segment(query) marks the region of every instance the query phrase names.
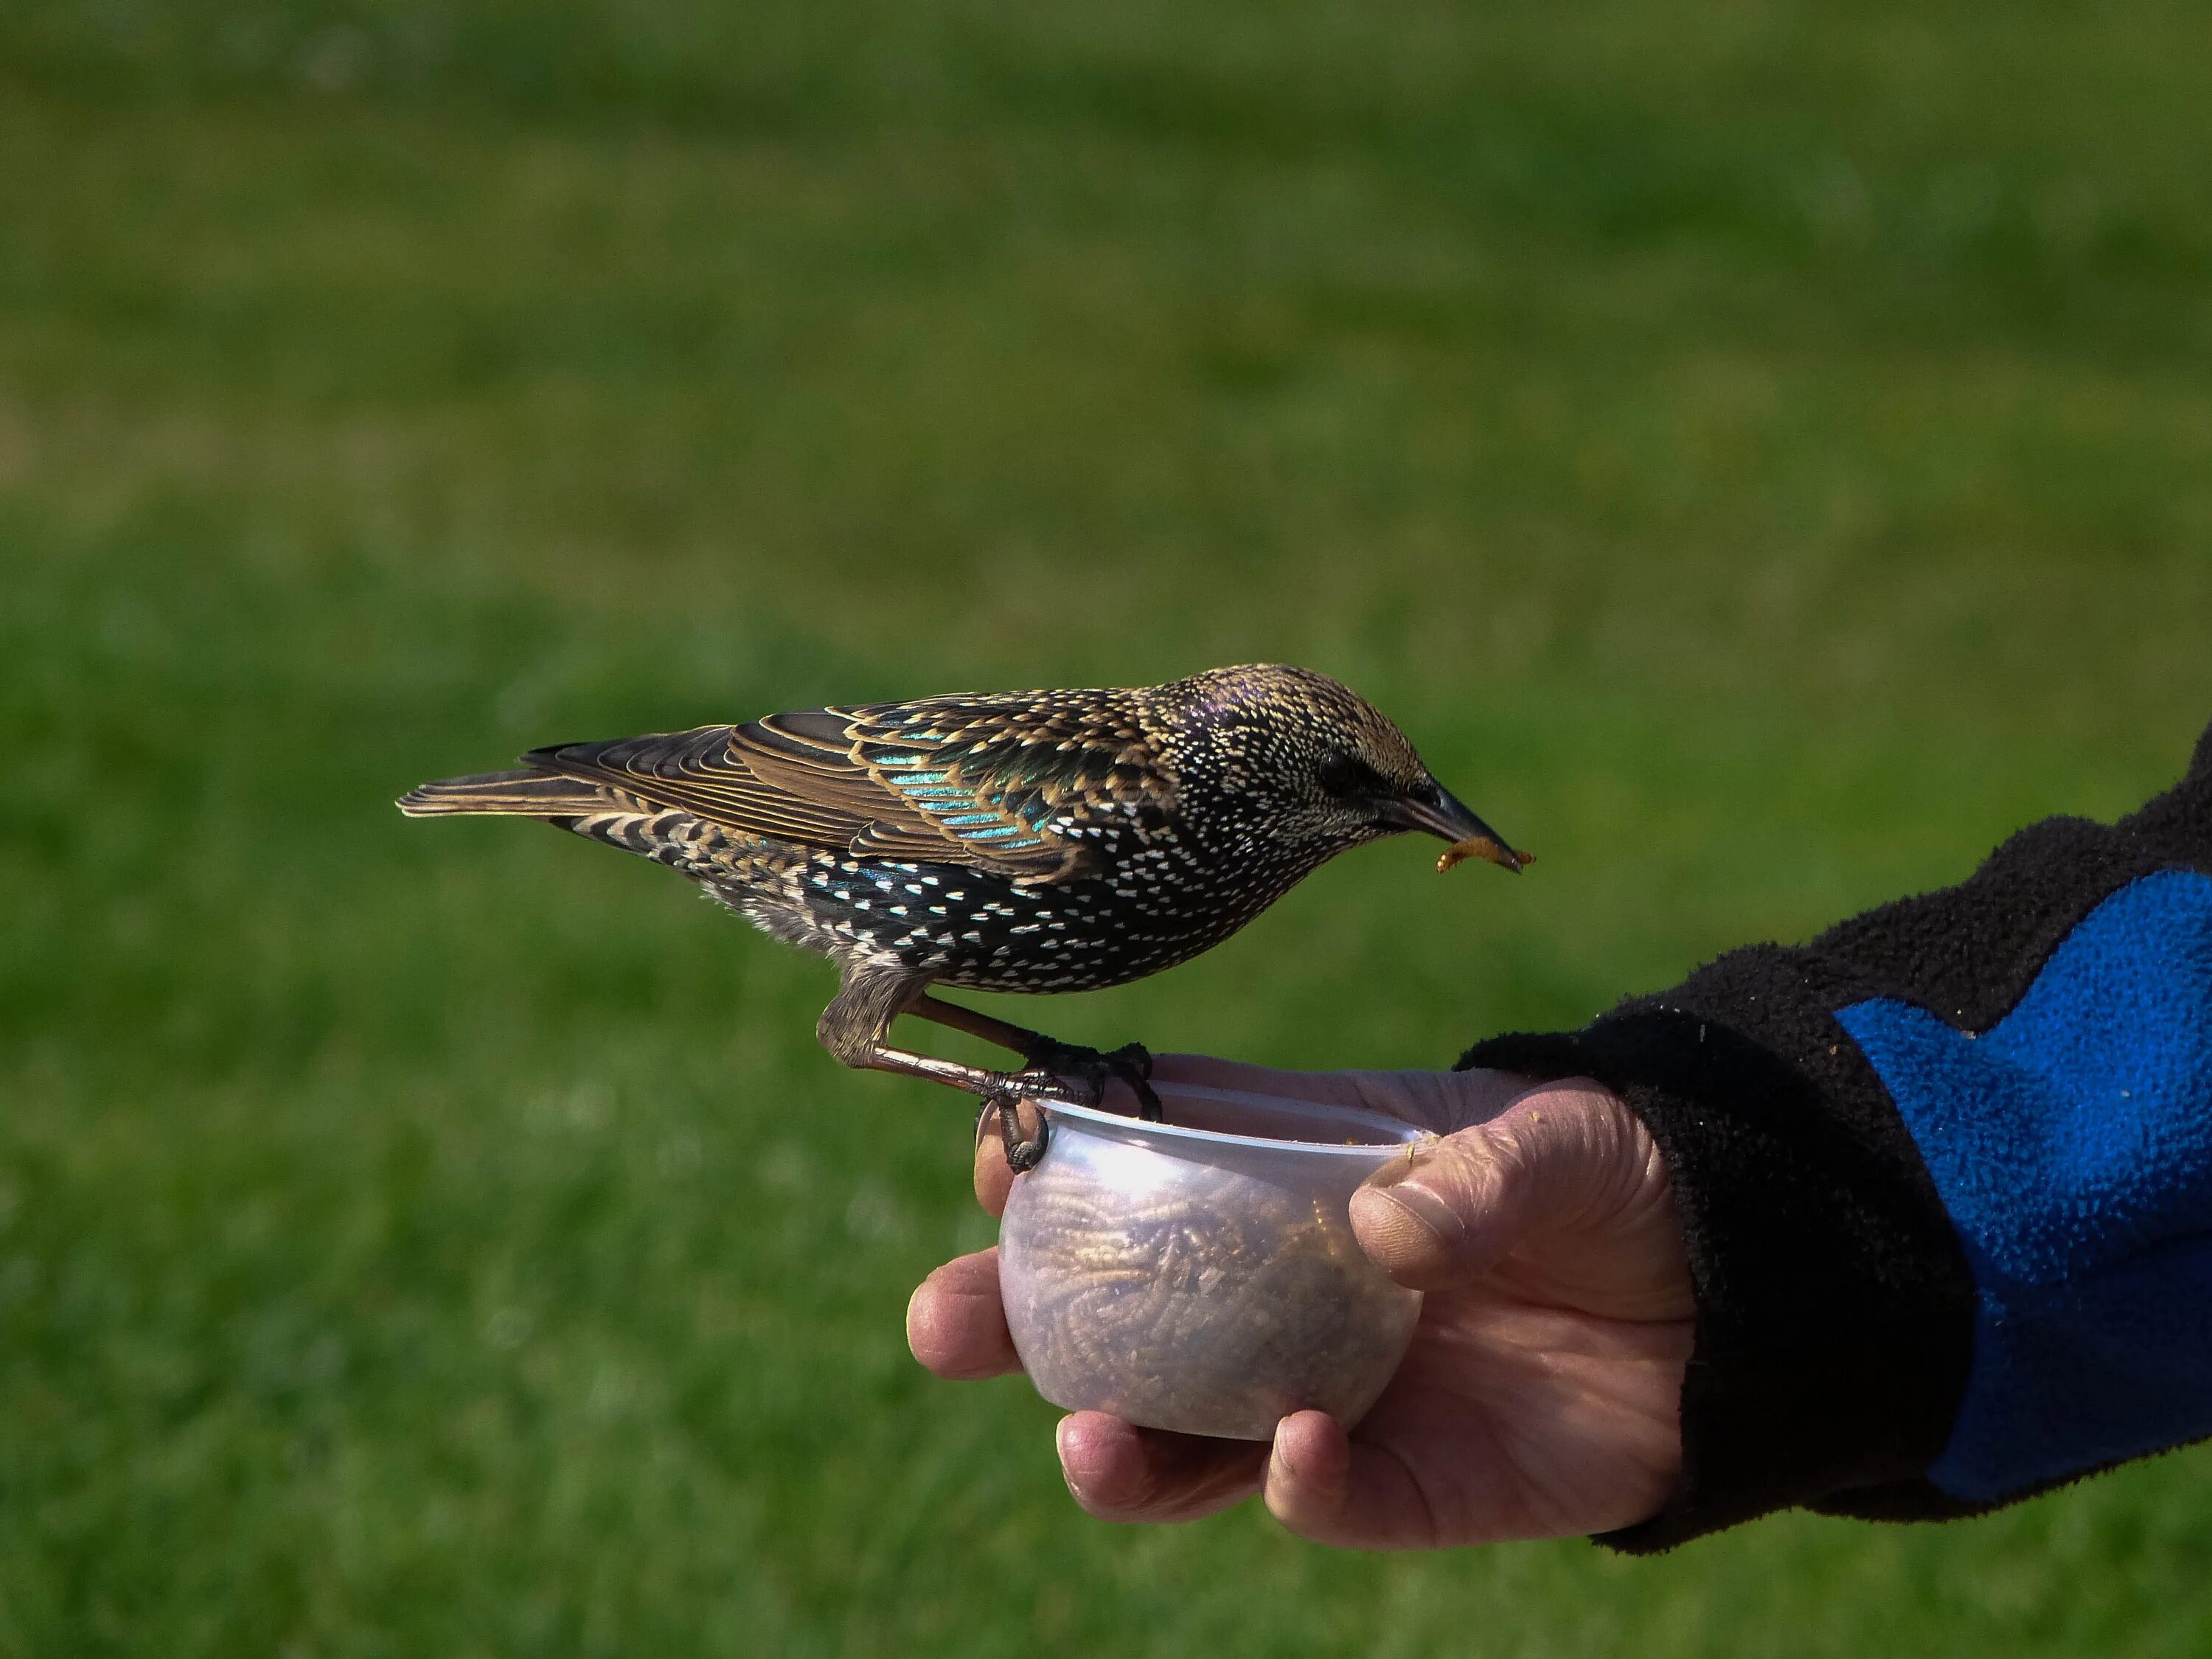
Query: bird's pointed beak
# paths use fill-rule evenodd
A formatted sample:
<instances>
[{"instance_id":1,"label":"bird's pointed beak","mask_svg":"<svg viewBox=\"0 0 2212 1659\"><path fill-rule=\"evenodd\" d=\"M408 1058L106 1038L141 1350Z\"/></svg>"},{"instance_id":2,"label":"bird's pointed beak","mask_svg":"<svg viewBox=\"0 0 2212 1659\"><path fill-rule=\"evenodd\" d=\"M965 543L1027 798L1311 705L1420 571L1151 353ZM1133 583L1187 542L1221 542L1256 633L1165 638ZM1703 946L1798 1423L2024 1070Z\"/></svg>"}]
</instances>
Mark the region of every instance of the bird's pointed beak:
<instances>
[{"instance_id":1,"label":"bird's pointed beak","mask_svg":"<svg viewBox=\"0 0 2212 1659\"><path fill-rule=\"evenodd\" d=\"M1440 872L1474 857L1497 864L1516 873L1534 860L1533 855L1512 849L1501 836L1441 786L1433 786L1433 796L1409 794L1393 799L1384 810L1385 820L1398 828L1431 834L1450 843L1437 864Z\"/></svg>"}]
</instances>

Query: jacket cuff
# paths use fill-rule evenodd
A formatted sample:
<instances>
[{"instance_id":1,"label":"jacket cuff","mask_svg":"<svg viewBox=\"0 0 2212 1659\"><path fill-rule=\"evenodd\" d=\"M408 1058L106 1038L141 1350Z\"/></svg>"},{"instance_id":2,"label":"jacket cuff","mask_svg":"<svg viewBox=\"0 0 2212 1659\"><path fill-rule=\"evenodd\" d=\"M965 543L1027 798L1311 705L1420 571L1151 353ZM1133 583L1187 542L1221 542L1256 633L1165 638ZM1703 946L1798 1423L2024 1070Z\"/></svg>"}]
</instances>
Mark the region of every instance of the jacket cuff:
<instances>
[{"instance_id":1,"label":"jacket cuff","mask_svg":"<svg viewBox=\"0 0 2212 1659\"><path fill-rule=\"evenodd\" d=\"M1753 946L1721 957L1671 992L1628 1002L1578 1033L1502 1036L1476 1045L1459 1062L1548 1077L1588 1075L1621 1096L1651 1133L1669 1170L1698 1300L1698 1332L1681 1396L1684 1472L1676 1496L1659 1516L1601 1539L1633 1553L1654 1551L1793 1504L1869 1518L1942 1518L1994 1507L1948 1495L1926 1478L1952 1436L1972 1364L1978 1287L1958 1231L1884 1081L1838 1015L1884 998L1917 1006L1965 1034L1989 1030L2013 1009L2072 931L2100 902L2129 883L2176 866L2212 870L2212 728L2207 729L2184 781L2115 826L2055 818L2023 830L1959 886L1896 902L1844 922L1804 947Z\"/></svg>"},{"instance_id":2,"label":"jacket cuff","mask_svg":"<svg viewBox=\"0 0 2212 1659\"><path fill-rule=\"evenodd\" d=\"M1917 1153L1871 1068L1826 1010L1792 983L1770 946L1723 958L1680 992L1630 1004L1577 1034L1502 1036L1476 1046L1461 1062L1541 1076L1588 1075L1621 1096L1650 1131L1669 1170L1698 1303L1697 1335L1681 1396L1684 1473L1675 1497L1657 1516L1601 1538L1630 1553L1652 1553L1779 1508L1808 1504L1850 1512L1931 1516L1963 1511L1919 1477L1944 1446L1970 1364L1973 1287L1960 1245ZM1748 1006L1765 1014L1755 1035L1722 1016Z\"/></svg>"}]
</instances>

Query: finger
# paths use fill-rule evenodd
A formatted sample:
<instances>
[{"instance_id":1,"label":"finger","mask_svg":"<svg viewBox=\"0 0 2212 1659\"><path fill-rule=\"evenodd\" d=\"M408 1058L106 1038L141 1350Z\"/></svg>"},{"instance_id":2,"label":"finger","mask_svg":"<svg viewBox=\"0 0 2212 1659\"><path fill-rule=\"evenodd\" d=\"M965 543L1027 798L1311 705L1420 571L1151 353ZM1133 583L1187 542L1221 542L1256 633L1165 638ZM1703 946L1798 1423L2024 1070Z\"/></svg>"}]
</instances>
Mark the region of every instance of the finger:
<instances>
[{"instance_id":1,"label":"finger","mask_svg":"<svg viewBox=\"0 0 2212 1659\"><path fill-rule=\"evenodd\" d=\"M1370 1549L1420 1547L1444 1541L1433 1536L1431 1506L1405 1463L1381 1447L1354 1441L1325 1413L1309 1409L1285 1418L1279 1424L1264 1476L1264 1499L1270 1512L1286 1529L1323 1545Z\"/></svg>"},{"instance_id":2,"label":"finger","mask_svg":"<svg viewBox=\"0 0 2212 1659\"><path fill-rule=\"evenodd\" d=\"M1079 1504L1097 1518L1123 1522L1163 1522L1196 1519L1241 1502L1259 1489L1268 1449L1263 1443L1221 1440L1139 1428L1101 1412L1079 1412L1062 1419L1056 1434L1064 1476Z\"/></svg>"},{"instance_id":3,"label":"finger","mask_svg":"<svg viewBox=\"0 0 2212 1659\"><path fill-rule=\"evenodd\" d=\"M1623 1202L1648 1174L1648 1145L1618 1099L1595 1084L1580 1079L1531 1088L1498 1116L1415 1148L1380 1171L1352 1195L1351 1215L1355 1231L1370 1256L1402 1283L1422 1289L1441 1288L1486 1270L1530 1238L1603 1213L1607 1202Z\"/></svg>"},{"instance_id":4,"label":"finger","mask_svg":"<svg viewBox=\"0 0 2212 1659\"><path fill-rule=\"evenodd\" d=\"M996 1248L948 1261L930 1273L912 1296L906 1317L909 1347L918 1361L937 1376L950 1379L977 1379L1018 1370L1021 1365L1006 1325L1000 1291Z\"/></svg>"}]
</instances>

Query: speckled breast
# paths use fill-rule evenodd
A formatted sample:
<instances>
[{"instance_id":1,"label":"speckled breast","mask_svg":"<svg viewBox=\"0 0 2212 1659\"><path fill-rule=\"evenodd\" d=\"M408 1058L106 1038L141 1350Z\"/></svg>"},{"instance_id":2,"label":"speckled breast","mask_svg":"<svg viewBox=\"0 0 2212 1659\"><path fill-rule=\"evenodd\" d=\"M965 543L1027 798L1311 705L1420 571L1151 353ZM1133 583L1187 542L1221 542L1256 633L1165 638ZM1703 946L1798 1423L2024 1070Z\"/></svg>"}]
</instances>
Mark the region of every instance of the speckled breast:
<instances>
[{"instance_id":1,"label":"speckled breast","mask_svg":"<svg viewBox=\"0 0 2212 1659\"><path fill-rule=\"evenodd\" d=\"M1073 991L1122 983L1175 964L1228 938L1296 878L1292 874L1266 894L1246 881L1231 895L1201 879L1142 881L1128 869L1077 882L1027 886L968 867L928 863L884 863L817 855L799 878L804 901L815 926L865 951L887 953L949 985L1011 992Z\"/></svg>"}]
</instances>

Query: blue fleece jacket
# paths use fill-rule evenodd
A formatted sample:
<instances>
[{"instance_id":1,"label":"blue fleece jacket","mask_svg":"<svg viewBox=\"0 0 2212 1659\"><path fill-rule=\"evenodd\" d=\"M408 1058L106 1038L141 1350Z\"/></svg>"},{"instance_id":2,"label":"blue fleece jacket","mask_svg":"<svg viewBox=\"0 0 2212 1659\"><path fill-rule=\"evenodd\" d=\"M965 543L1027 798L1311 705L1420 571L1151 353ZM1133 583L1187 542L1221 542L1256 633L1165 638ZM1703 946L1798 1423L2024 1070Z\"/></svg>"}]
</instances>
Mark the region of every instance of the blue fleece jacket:
<instances>
[{"instance_id":1,"label":"blue fleece jacket","mask_svg":"<svg viewBox=\"0 0 2212 1659\"><path fill-rule=\"evenodd\" d=\"M1985 1032L1960 1031L1906 1001L1879 998L1845 1007L1838 1018L1870 1060L1902 1115L1962 1242L1977 1292L1972 1360L1954 1432L1928 1478L1958 1498L1981 1501L2212 1433L2212 877L2172 870L2135 880L2103 901L2066 938L2012 1011Z\"/></svg>"}]
</instances>

